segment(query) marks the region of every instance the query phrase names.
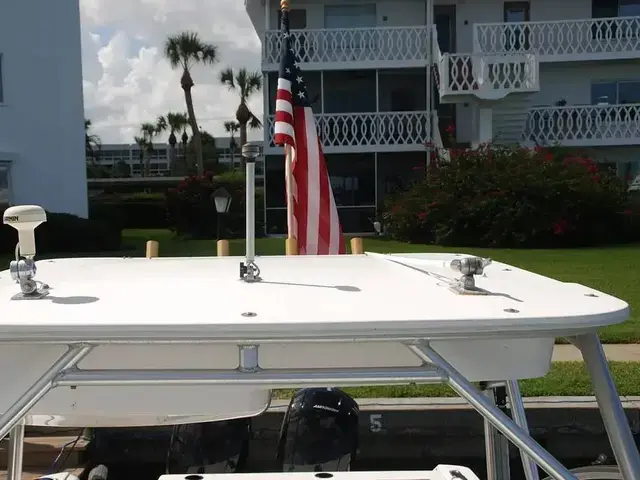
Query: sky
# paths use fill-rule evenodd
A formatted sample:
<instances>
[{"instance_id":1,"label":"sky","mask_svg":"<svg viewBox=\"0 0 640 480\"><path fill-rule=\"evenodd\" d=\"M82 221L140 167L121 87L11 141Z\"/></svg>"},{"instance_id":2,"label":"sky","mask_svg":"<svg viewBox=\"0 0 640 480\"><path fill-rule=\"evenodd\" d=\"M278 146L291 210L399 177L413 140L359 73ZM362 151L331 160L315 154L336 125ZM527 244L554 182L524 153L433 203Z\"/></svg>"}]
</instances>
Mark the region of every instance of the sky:
<instances>
[{"instance_id":1,"label":"sky","mask_svg":"<svg viewBox=\"0 0 640 480\"><path fill-rule=\"evenodd\" d=\"M171 112L186 112L184 95L180 85L181 71L173 71L163 56L163 45L167 37L186 30L197 32L204 41L218 46L219 62L213 66L197 68L192 72L195 85L192 91L198 124L212 135L225 136L223 122L234 119L238 101L238 94L219 84L219 72L226 67L260 70L260 42L246 13L243 0L81 0L83 80L85 116L92 121L93 133L99 135L103 143L133 143L142 122L154 122L158 116ZM262 114L262 94L257 94L251 99L250 108L259 118ZM261 138L261 132L254 132L250 137Z\"/></svg>"}]
</instances>

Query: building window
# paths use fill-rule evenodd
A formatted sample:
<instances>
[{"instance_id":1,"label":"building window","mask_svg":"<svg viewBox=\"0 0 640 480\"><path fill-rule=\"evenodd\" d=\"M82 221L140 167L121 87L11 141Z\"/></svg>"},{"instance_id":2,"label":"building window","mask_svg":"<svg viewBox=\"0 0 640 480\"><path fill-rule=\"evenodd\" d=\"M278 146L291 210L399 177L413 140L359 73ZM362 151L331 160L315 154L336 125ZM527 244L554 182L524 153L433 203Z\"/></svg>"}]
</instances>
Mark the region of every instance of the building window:
<instances>
[{"instance_id":1,"label":"building window","mask_svg":"<svg viewBox=\"0 0 640 480\"><path fill-rule=\"evenodd\" d=\"M456 5L434 5L434 23L437 29L438 43L440 49L442 53L454 53L456 50Z\"/></svg>"},{"instance_id":2,"label":"building window","mask_svg":"<svg viewBox=\"0 0 640 480\"><path fill-rule=\"evenodd\" d=\"M520 24L530 21L530 6L529 2L504 2L503 7L503 19L505 23L516 23ZM518 51L523 49L527 51L530 47L530 29L526 26L515 26L507 30L506 46L507 50Z\"/></svg>"},{"instance_id":3,"label":"building window","mask_svg":"<svg viewBox=\"0 0 640 480\"><path fill-rule=\"evenodd\" d=\"M0 161L0 208L7 206L11 203L10 186L10 165L8 162L4 162Z\"/></svg>"},{"instance_id":4,"label":"building window","mask_svg":"<svg viewBox=\"0 0 640 480\"><path fill-rule=\"evenodd\" d=\"M376 4L370 4L334 5L326 5L324 10L325 18L325 28L330 29L339 29L366 28L375 27L377 23Z\"/></svg>"},{"instance_id":5,"label":"building window","mask_svg":"<svg viewBox=\"0 0 640 480\"><path fill-rule=\"evenodd\" d=\"M373 231L372 223L376 213L376 185L375 156L372 152L364 154L326 154L325 158L332 188L344 233L361 233ZM266 233L271 234L286 234L286 202L284 164L284 155L266 156L265 194L266 216Z\"/></svg>"},{"instance_id":6,"label":"building window","mask_svg":"<svg viewBox=\"0 0 640 480\"><path fill-rule=\"evenodd\" d=\"M332 93L324 97L324 113L354 113L375 112L377 103L376 98L376 76L375 71L370 70L354 71L326 71L324 74L324 91Z\"/></svg>"},{"instance_id":7,"label":"building window","mask_svg":"<svg viewBox=\"0 0 640 480\"><path fill-rule=\"evenodd\" d=\"M591 84L591 103L595 105L600 104L608 104L612 105L619 104L633 104L640 103L640 80L623 80L619 81L599 82Z\"/></svg>"},{"instance_id":8,"label":"building window","mask_svg":"<svg viewBox=\"0 0 640 480\"><path fill-rule=\"evenodd\" d=\"M375 168L375 156L371 153L364 154L330 154L325 156L328 171L332 188L337 206L375 206L376 177Z\"/></svg>"},{"instance_id":9,"label":"building window","mask_svg":"<svg viewBox=\"0 0 640 480\"><path fill-rule=\"evenodd\" d=\"M622 17L631 17L640 16L640 0L619 0L618 11L618 15Z\"/></svg>"},{"instance_id":10,"label":"building window","mask_svg":"<svg viewBox=\"0 0 640 480\"><path fill-rule=\"evenodd\" d=\"M599 18L622 17L640 16L640 0L592 0L592 18Z\"/></svg>"},{"instance_id":11,"label":"building window","mask_svg":"<svg viewBox=\"0 0 640 480\"><path fill-rule=\"evenodd\" d=\"M302 30L307 28L307 13L306 9L290 9L289 12L289 28L292 30ZM277 28L280 28L281 22L281 10L278 10Z\"/></svg>"},{"instance_id":12,"label":"building window","mask_svg":"<svg viewBox=\"0 0 640 480\"><path fill-rule=\"evenodd\" d=\"M4 88L3 79L3 56L1 52L0 55L0 104L4 103L4 93L3 86Z\"/></svg>"}]
</instances>

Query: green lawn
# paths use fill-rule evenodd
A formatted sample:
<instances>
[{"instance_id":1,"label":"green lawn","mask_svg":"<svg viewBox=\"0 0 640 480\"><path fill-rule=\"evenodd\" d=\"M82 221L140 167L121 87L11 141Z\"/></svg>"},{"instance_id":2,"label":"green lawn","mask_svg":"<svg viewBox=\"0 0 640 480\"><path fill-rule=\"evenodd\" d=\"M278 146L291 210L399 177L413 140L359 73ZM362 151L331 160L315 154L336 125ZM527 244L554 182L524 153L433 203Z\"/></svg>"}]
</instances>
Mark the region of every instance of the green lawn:
<instances>
[{"instance_id":1,"label":"green lawn","mask_svg":"<svg viewBox=\"0 0 640 480\"><path fill-rule=\"evenodd\" d=\"M590 380L581 362L555 362L550 371L545 377L527 380L523 380L519 382L523 396L530 397L555 396L593 396ZM347 392L355 398L404 398L427 397L451 397L456 395L450 388L444 385L408 385L406 386L385 386L346 388ZM640 362L611 362L610 367L620 396L640 396ZM282 390L275 393L276 397L286 399L291 398L293 390Z\"/></svg>"},{"instance_id":2,"label":"green lawn","mask_svg":"<svg viewBox=\"0 0 640 480\"><path fill-rule=\"evenodd\" d=\"M562 250L526 250L446 248L429 245L415 245L373 238L365 238L365 250L388 253L415 252L445 252L474 253L542 274L559 280L580 283L623 299L631 305L633 315L625 323L607 328L601 334L602 341L606 343L640 343L640 268L634 268L634 259L640 259L640 245L631 245L616 247ZM168 230L126 230L124 234L124 243L131 248L131 255L143 255L145 242L150 239L160 241L160 256L200 256L216 254L216 241L204 240L183 241L175 239ZM256 254L261 255L284 254L284 239L267 238L256 240ZM244 240L232 240L231 245L231 255L242 255L244 251Z\"/></svg>"}]
</instances>

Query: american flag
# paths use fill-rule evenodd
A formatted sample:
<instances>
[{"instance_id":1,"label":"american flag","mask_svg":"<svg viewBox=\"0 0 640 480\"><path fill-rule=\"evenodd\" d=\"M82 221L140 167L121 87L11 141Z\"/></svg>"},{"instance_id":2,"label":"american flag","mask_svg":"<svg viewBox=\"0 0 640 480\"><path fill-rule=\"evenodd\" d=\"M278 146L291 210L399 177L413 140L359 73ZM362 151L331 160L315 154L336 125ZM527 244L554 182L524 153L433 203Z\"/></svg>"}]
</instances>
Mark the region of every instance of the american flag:
<instances>
[{"instance_id":1,"label":"american flag","mask_svg":"<svg viewBox=\"0 0 640 480\"><path fill-rule=\"evenodd\" d=\"M346 252L344 239L320 141L317 132L316 125L307 90L299 65L292 48L288 12L283 10L281 16L282 47L280 69L277 88L275 126L275 144L284 146L292 150L293 231L292 236L297 239L299 254L306 255L342 254Z\"/></svg>"}]
</instances>

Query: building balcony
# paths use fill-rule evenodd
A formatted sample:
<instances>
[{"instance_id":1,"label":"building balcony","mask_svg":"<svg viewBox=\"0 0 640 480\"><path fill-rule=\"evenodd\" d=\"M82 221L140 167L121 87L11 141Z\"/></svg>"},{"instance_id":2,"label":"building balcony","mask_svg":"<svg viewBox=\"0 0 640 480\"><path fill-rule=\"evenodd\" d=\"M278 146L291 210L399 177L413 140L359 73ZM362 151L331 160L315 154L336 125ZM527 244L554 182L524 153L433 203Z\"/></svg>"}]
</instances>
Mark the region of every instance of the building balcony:
<instances>
[{"instance_id":1,"label":"building balcony","mask_svg":"<svg viewBox=\"0 0 640 480\"><path fill-rule=\"evenodd\" d=\"M468 101L471 96L481 100L499 100L512 93L529 93L540 91L538 58L532 54L487 55L483 53L461 54L441 53L437 40L437 32L434 26L433 33L433 56L435 64L435 75L441 102L446 103L456 103Z\"/></svg>"},{"instance_id":2,"label":"building balcony","mask_svg":"<svg viewBox=\"0 0 640 480\"><path fill-rule=\"evenodd\" d=\"M316 114L315 118L319 136L325 153L354 153L367 152L424 151L426 143L430 141L431 136L429 112L425 111L403 112L353 113L327 114ZM267 126L269 137L266 154L271 154L282 149L274 144L274 129L275 115L269 115Z\"/></svg>"},{"instance_id":3,"label":"building balcony","mask_svg":"<svg viewBox=\"0 0 640 480\"><path fill-rule=\"evenodd\" d=\"M414 27L385 27L338 29L315 29L291 30L293 49L304 70L355 69L396 68L426 67L428 63L429 36L427 26L416 26ZM279 30L266 31L263 44L262 71L276 71L279 67L282 36Z\"/></svg>"},{"instance_id":4,"label":"building balcony","mask_svg":"<svg viewBox=\"0 0 640 480\"><path fill-rule=\"evenodd\" d=\"M556 21L543 21L503 23L474 23L473 34L474 52L490 55L519 54L532 53L537 55L540 62L558 62L631 59L640 58L640 17L616 17L612 18L566 20Z\"/></svg>"},{"instance_id":5,"label":"building balcony","mask_svg":"<svg viewBox=\"0 0 640 480\"><path fill-rule=\"evenodd\" d=\"M621 146L640 145L640 104L626 104L624 105L596 105L552 107L537 107L529 109L522 137L524 143L533 143L539 145L554 145L584 147L607 146Z\"/></svg>"}]
</instances>

